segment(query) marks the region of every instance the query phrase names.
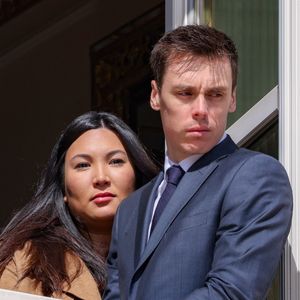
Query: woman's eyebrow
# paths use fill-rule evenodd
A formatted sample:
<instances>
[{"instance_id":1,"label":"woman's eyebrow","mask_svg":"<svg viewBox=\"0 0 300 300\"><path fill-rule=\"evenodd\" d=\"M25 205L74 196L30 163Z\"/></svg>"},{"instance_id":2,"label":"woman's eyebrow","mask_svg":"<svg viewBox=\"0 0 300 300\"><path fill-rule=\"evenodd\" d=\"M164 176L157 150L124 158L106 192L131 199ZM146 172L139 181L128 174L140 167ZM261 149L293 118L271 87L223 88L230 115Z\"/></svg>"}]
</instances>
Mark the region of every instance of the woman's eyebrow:
<instances>
[{"instance_id":1,"label":"woman's eyebrow","mask_svg":"<svg viewBox=\"0 0 300 300\"><path fill-rule=\"evenodd\" d=\"M121 154L127 156L127 152L121 149L117 149L115 150L109 151L106 155L106 157L111 157L115 155L116 154Z\"/></svg>"},{"instance_id":2,"label":"woman's eyebrow","mask_svg":"<svg viewBox=\"0 0 300 300\"><path fill-rule=\"evenodd\" d=\"M71 161L76 159L77 158L91 159L90 158L91 156L87 154L83 153L81 153L74 155L71 159Z\"/></svg>"},{"instance_id":3,"label":"woman's eyebrow","mask_svg":"<svg viewBox=\"0 0 300 300\"><path fill-rule=\"evenodd\" d=\"M107 152L105 156L107 157L111 157L115 155L116 154L122 154L127 156L127 155L126 151L125 151L121 149L114 149L116 150L112 150L108 152ZM81 158L89 160L91 159L91 155L84 153L77 153L79 154L75 154L71 159L71 161L72 161L78 158Z\"/></svg>"}]
</instances>

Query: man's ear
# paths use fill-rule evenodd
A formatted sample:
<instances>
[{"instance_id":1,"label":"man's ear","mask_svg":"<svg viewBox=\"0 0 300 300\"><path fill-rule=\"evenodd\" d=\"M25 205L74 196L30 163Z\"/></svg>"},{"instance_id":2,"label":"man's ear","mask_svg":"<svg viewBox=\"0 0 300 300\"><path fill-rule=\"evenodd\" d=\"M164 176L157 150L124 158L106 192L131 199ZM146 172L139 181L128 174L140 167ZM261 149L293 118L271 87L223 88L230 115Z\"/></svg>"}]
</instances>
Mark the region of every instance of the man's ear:
<instances>
[{"instance_id":1,"label":"man's ear","mask_svg":"<svg viewBox=\"0 0 300 300\"><path fill-rule=\"evenodd\" d=\"M150 101L150 105L153 110L158 111L160 110L160 97L159 90L157 84L155 80L152 80L151 83L151 90Z\"/></svg>"},{"instance_id":2,"label":"man's ear","mask_svg":"<svg viewBox=\"0 0 300 300\"><path fill-rule=\"evenodd\" d=\"M236 109L236 87L235 87L232 93L232 97L231 102L229 108L229 112L234 112Z\"/></svg>"}]
</instances>

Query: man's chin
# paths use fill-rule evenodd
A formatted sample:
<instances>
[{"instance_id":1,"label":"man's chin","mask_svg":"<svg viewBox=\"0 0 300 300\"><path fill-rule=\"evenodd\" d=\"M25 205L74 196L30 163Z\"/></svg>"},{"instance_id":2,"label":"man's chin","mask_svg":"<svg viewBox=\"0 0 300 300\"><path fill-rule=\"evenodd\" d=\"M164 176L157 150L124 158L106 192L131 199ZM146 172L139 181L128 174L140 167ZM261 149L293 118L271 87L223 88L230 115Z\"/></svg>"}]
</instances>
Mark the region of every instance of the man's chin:
<instances>
[{"instance_id":1,"label":"man's chin","mask_svg":"<svg viewBox=\"0 0 300 300\"><path fill-rule=\"evenodd\" d=\"M196 143L191 143L193 144L189 144L185 145L185 152L187 155L188 156L199 154L204 154L208 152L212 147L211 147L205 143L200 143L202 144Z\"/></svg>"}]
</instances>

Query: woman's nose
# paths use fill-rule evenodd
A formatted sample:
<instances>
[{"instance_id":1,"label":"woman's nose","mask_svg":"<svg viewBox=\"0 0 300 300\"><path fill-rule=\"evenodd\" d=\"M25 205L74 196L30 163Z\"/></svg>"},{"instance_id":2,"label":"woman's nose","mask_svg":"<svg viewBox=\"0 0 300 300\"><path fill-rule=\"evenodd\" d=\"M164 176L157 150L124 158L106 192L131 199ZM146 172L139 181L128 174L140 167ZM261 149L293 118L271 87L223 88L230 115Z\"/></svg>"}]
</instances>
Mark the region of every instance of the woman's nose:
<instances>
[{"instance_id":1,"label":"woman's nose","mask_svg":"<svg viewBox=\"0 0 300 300\"><path fill-rule=\"evenodd\" d=\"M95 170L93 176L93 185L99 186L108 184L110 180L108 175L104 168L99 168Z\"/></svg>"}]
</instances>

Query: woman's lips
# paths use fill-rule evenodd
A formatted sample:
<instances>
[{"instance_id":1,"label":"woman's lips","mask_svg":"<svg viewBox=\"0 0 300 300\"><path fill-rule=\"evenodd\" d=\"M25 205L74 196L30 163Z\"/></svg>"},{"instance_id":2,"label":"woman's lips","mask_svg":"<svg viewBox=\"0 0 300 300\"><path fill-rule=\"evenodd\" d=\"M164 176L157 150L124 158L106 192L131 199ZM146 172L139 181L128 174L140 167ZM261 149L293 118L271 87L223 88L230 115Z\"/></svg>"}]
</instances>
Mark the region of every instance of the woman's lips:
<instances>
[{"instance_id":1,"label":"woman's lips","mask_svg":"<svg viewBox=\"0 0 300 300\"><path fill-rule=\"evenodd\" d=\"M116 195L109 192L105 192L103 193L99 193L93 196L91 200L92 201L97 204L101 204L109 202L113 200L113 199Z\"/></svg>"}]
</instances>

